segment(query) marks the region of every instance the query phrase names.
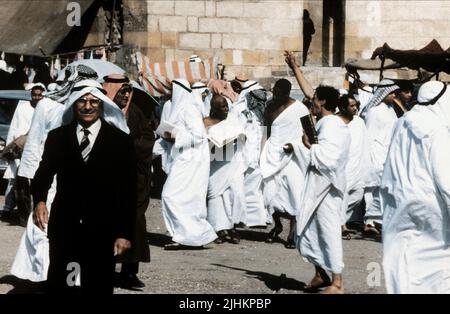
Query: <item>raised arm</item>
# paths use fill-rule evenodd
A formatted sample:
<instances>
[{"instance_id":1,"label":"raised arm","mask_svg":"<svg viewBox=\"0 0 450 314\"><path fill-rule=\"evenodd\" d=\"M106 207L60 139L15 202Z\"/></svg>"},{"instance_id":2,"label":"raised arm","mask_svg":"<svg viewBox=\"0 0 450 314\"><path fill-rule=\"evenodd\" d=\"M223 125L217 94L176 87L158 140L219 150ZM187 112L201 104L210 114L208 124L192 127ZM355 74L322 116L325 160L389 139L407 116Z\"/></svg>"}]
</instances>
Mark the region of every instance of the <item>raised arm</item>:
<instances>
[{"instance_id":1,"label":"raised arm","mask_svg":"<svg viewBox=\"0 0 450 314\"><path fill-rule=\"evenodd\" d=\"M285 51L285 60L288 65L293 71L297 81L302 91L305 96L312 100L314 95L314 90L311 85L306 79L304 75L296 61L293 53L288 51Z\"/></svg>"}]
</instances>

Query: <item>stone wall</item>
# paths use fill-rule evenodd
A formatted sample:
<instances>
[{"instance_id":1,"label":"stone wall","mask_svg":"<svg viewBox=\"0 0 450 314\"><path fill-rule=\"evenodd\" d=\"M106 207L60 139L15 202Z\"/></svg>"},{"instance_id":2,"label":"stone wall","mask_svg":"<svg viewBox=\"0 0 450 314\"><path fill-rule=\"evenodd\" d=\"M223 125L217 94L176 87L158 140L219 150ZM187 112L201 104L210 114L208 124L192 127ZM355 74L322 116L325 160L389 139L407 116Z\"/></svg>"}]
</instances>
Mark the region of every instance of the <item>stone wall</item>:
<instances>
[{"instance_id":1,"label":"stone wall","mask_svg":"<svg viewBox=\"0 0 450 314\"><path fill-rule=\"evenodd\" d=\"M217 56L219 62L226 65L226 78L232 78L236 74L242 72L253 78L263 79L272 77L272 71L278 71L286 68L283 56L283 50L293 50L298 52L302 51L302 27L303 1L214 1L208 0L186 1L178 0L176 1L146 1L147 7L147 30L140 31L128 30L124 35L124 44L134 45L155 62L162 62L189 58L192 54L196 54L203 58L211 56Z\"/></svg>"},{"instance_id":2,"label":"stone wall","mask_svg":"<svg viewBox=\"0 0 450 314\"><path fill-rule=\"evenodd\" d=\"M374 49L382 45L386 42L394 49L421 49L434 38L442 45L444 50L450 47L450 1L432 1L428 0L416 1L359 1L346 1L346 58L369 58Z\"/></svg>"},{"instance_id":3,"label":"stone wall","mask_svg":"<svg viewBox=\"0 0 450 314\"><path fill-rule=\"evenodd\" d=\"M233 78L235 74L243 72L251 78L258 79L265 87L270 87L275 78L289 75L283 57L283 50L294 50L300 59L302 53L302 22L303 8L308 10L314 23L316 31L311 44L307 64L310 68L305 70L307 77L315 86L324 80L340 88L343 77L332 78L345 72L336 68L322 67L322 44L323 0L198 0L194 1L174 0L141 1L133 0L124 0L124 56L134 50L139 50L155 62L162 62L187 59L194 53L203 58L216 55L219 62L226 65L226 78ZM450 1L432 1L428 0L406 1L387 0L383 1L359 0L345 0L345 46L344 59L355 58L368 58L375 48L386 42L392 47L398 49L419 49L435 37L446 50L450 45L450 35L448 31L450 24ZM377 72L369 73L365 76L373 82L379 77ZM102 38L91 36L90 45ZM393 72L390 77L400 76Z\"/></svg>"}]
</instances>

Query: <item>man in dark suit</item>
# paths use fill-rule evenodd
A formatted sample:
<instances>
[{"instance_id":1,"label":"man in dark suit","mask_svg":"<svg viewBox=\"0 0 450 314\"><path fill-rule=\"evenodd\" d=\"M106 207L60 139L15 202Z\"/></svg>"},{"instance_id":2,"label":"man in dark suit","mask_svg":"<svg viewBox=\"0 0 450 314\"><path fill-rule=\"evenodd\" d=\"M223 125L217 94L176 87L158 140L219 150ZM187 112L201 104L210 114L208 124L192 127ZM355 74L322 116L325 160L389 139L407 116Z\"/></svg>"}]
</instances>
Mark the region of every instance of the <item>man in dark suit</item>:
<instances>
[{"instance_id":1,"label":"man in dark suit","mask_svg":"<svg viewBox=\"0 0 450 314\"><path fill-rule=\"evenodd\" d=\"M115 257L120 255L131 246L130 241L134 226L136 199L136 161L133 143L130 136L108 123L119 118L117 125L126 125L119 109L114 112L116 106L100 91L101 85L82 88L70 97L64 117L74 115L72 122L50 132L47 138L41 163L36 173L32 186L35 205L35 224L43 230L48 222L48 234L50 249L50 264L48 272L48 284L50 293L95 293L105 294L112 293L114 285ZM52 204L50 220L46 204L47 195L55 174L57 181L56 195ZM105 113L117 115L113 119L106 117ZM80 278L81 288L73 289Z\"/></svg>"}]
</instances>

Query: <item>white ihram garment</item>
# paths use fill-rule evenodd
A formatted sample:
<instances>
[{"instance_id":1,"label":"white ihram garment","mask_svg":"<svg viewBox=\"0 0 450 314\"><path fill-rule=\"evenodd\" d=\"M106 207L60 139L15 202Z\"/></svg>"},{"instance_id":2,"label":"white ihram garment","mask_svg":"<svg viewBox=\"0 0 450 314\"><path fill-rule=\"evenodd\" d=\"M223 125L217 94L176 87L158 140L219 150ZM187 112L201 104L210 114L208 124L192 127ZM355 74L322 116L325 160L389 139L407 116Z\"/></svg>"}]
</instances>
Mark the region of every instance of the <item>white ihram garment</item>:
<instances>
[{"instance_id":1,"label":"white ihram garment","mask_svg":"<svg viewBox=\"0 0 450 314\"><path fill-rule=\"evenodd\" d=\"M302 142L303 130L301 125L300 118L309 114L308 108L298 101L296 101L283 111L272 123L270 136L267 140L263 148L260 160L260 166L264 182L263 192L266 205L271 215L276 211L295 216L300 208L300 196L309 160L309 152ZM291 143L294 149L293 154L286 154L282 148L288 143Z\"/></svg>"},{"instance_id":2,"label":"white ihram garment","mask_svg":"<svg viewBox=\"0 0 450 314\"><path fill-rule=\"evenodd\" d=\"M230 230L237 224L246 222L246 202L244 186L244 173L246 169L243 150L245 144L243 136L244 130L235 117L229 116L227 119L219 123L208 128L208 135L213 138L217 134L221 138L233 138L238 137L236 141L231 142L224 146L220 147L214 146L214 152L211 156L210 173L208 189L208 199L207 220L213 227L216 232L223 230Z\"/></svg>"},{"instance_id":3,"label":"white ihram garment","mask_svg":"<svg viewBox=\"0 0 450 314\"><path fill-rule=\"evenodd\" d=\"M351 141L348 157L348 162L346 168L346 176L347 182L346 187L346 191L342 208L342 224L344 224L350 220L360 220L363 214L356 211L363 198L368 164L370 160L369 153L369 146L366 127L363 120L355 115L348 125L350 133Z\"/></svg>"},{"instance_id":4,"label":"white ihram garment","mask_svg":"<svg viewBox=\"0 0 450 314\"><path fill-rule=\"evenodd\" d=\"M319 120L316 127L318 134L318 144L313 144L310 151L311 161L307 174L301 198L301 208L297 216L297 227L296 246L303 258L313 264L333 273L341 273L344 266L343 259L341 231L341 208L346 187L345 168L347 163L349 146L351 141L348 127L338 116L328 115Z\"/></svg>"},{"instance_id":5,"label":"white ihram garment","mask_svg":"<svg viewBox=\"0 0 450 314\"><path fill-rule=\"evenodd\" d=\"M366 205L365 224L372 224L376 222L381 224L382 216L382 212L379 199L379 188L386 158L395 125L398 119L392 106L388 106L383 102L378 105L369 109L365 118L366 127L369 140L370 160L370 165L366 185L369 189L366 190Z\"/></svg>"}]
</instances>

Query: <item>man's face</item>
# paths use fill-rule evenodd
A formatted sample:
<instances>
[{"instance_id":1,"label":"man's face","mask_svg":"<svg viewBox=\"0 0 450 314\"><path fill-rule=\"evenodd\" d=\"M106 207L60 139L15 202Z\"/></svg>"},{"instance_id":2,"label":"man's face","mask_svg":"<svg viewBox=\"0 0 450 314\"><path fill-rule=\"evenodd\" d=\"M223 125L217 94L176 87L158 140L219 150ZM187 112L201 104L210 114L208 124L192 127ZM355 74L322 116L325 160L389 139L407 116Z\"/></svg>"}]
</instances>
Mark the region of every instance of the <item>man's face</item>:
<instances>
[{"instance_id":1,"label":"man's face","mask_svg":"<svg viewBox=\"0 0 450 314\"><path fill-rule=\"evenodd\" d=\"M85 124L89 125L95 122L100 116L102 112L102 104L101 100L91 94L86 94L78 99L75 103L75 105L78 121Z\"/></svg>"},{"instance_id":2,"label":"man's face","mask_svg":"<svg viewBox=\"0 0 450 314\"><path fill-rule=\"evenodd\" d=\"M404 91L400 91L399 96L400 99L403 104L406 104L410 102L412 98L412 91L410 90L402 90Z\"/></svg>"},{"instance_id":3,"label":"man's face","mask_svg":"<svg viewBox=\"0 0 450 314\"><path fill-rule=\"evenodd\" d=\"M224 98L217 98L219 99L215 99L211 104L211 108L213 111L216 117L222 120L226 119L228 114L229 110L227 102Z\"/></svg>"},{"instance_id":4,"label":"man's face","mask_svg":"<svg viewBox=\"0 0 450 314\"><path fill-rule=\"evenodd\" d=\"M390 93L387 97L386 95L385 99L382 101L387 104L392 104L394 100L395 96L395 93L394 92Z\"/></svg>"},{"instance_id":5,"label":"man's face","mask_svg":"<svg viewBox=\"0 0 450 314\"><path fill-rule=\"evenodd\" d=\"M205 100L209 93L208 89L207 89L201 94L202 100L202 101L206 101Z\"/></svg>"},{"instance_id":6,"label":"man's face","mask_svg":"<svg viewBox=\"0 0 450 314\"><path fill-rule=\"evenodd\" d=\"M31 99L30 104L31 104L33 108L35 108L37 104L43 97L43 90L39 89L32 89L31 94Z\"/></svg>"},{"instance_id":7,"label":"man's face","mask_svg":"<svg viewBox=\"0 0 450 314\"><path fill-rule=\"evenodd\" d=\"M357 103L355 99L349 98L349 105L347 107L347 112L352 115L356 115L358 111Z\"/></svg>"},{"instance_id":8,"label":"man's face","mask_svg":"<svg viewBox=\"0 0 450 314\"><path fill-rule=\"evenodd\" d=\"M318 98L316 93L315 92L313 99L312 114L318 117L319 118L321 117L323 101L320 101Z\"/></svg>"},{"instance_id":9,"label":"man's face","mask_svg":"<svg viewBox=\"0 0 450 314\"><path fill-rule=\"evenodd\" d=\"M131 96L132 88L129 84L124 84L121 88L117 93L113 100L121 109L125 107L128 103Z\"/></svg>"},{"instance_id":10,"label":"man's face","mask_svg":"<svg viewBox=\"0 0 450 314\"><path fill-rule=\"evenodd\" d=\"M282 105L289 97L289 95L286 95L282 90L277 87L274 87L272 91L273 96L272 97L273 102Z\"/></svg>"}]
</instances>

